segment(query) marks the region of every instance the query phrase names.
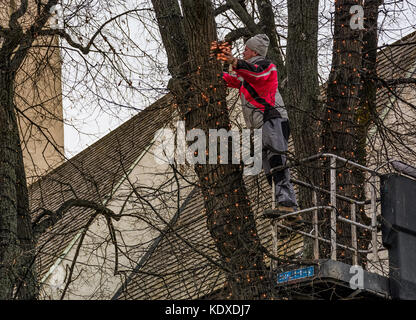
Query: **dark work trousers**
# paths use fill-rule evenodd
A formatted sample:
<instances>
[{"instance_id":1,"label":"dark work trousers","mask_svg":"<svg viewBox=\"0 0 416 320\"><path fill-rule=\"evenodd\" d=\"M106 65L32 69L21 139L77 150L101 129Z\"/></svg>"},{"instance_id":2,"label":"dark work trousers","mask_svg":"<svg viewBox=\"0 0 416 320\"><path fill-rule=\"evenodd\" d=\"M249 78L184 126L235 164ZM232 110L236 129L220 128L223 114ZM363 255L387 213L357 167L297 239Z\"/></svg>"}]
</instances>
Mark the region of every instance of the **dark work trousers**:
<instances>
[{"instance_id":1,"label":"dark work trousers","mask_svg":"<svg viewBox=\"0 0 416 320\"><path fill-rule=\"evenodd\" d=\"M277 167L286 164L286 154L288 150L288 142L290 134L289 119L281 118L268 119L263 125L262 130L262 164L267 178L270 185L272 185L272 176L275 183L275 197L277 204L290 207L296 207L298 206L293 186L290 181L290 170L286 169L270 174L271 168Z\"/></svg>"}]
</instances>

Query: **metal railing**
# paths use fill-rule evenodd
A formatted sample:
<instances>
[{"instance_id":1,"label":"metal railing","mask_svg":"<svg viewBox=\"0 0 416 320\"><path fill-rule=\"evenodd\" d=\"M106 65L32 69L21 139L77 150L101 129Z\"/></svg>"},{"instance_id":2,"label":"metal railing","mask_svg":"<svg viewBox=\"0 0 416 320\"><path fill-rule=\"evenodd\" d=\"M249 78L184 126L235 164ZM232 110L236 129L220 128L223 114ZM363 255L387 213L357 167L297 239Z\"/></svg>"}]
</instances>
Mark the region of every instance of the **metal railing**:
<instances>
[{"instance_id":1,"label":"metal railing","mask_svg":"<svg viewBox=\"0 0 416 320\"><path fill-rule=\"evenodd\" d=\"M320 242L330 243L330 259L337 260L337 247L352 251L352 261L354 265L358 265L358 253L372 253L375 260L379 261L377 239L377 211L376 206L377 178L380 174L371 169L336 155L328 153L321 153L284 166L280 166L272 169L272 173L287 168L292 168L299 165L324 158L330 158L330 190L326 190L292 178L293 183L312 189L312 199L313 207L278 216L271 221L272 227L273 253L277 255L278 243L278 228L283 228L313 239L313 249L314 259L318 260L320 258L319 247ZM346 166L354 167L369 173L370 175L369 183L370 187L370 201L359 201L337 193L337 162L342 162ZM312 230L311 234L300 230L296 230L279 222L279 221L294 215L302 215L309 212L313 212L312 221ZM318 210L324 210L330 212L330 235L329 240L319 236ZM337 243L337 220L351 225L351 246L343 244ZM368 229L371 233L371 240L372 248L367 250L362 250L358 249L357 234L357 228ZM371 221L370 225L365 225L357 222L357 205L364 205L370 203L370 211ZM350 203L350 219L337 215L337 200L345 201ZM330 194L330 203L326 206L317 206L317 191ZM275 182L272 178L272 213L275 208L276 202L275 195ZM275 264L271 264L272 269Z\"/></svg>"}]
</instances>

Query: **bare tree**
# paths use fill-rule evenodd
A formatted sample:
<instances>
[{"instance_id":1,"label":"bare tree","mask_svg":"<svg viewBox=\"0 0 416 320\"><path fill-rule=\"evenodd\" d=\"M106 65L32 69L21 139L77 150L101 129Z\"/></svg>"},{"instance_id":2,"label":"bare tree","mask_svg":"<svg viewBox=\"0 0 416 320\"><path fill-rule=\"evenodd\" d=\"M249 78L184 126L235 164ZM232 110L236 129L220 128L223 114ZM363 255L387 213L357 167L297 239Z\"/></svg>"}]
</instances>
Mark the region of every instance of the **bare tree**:
<instances>
[{"instance_id":1,"label":"bare tree","mask_svg":"<svg viewBox=\"0 0 416 320\"><path fill-rule=\"evenodd\" d=\"M170 88L177 100L179 110L188 130L197 127L202 129L207 133L210 128L221 128L230 129L230 122L225 99L225 88L222 83L220 64L209 60L209 51L210 43L217 39L213 7L211 1L183 1L183 22L178 18L180 14L178 1L153 1L161 32L168 54L171 73L173 77ZM262 252L259 248L260 242L256 233L255 221L249 205L240 165L204 165L196 164L195 169L205 200L204 204L207 214L208 227L227 270L227 279L230 289L230 297L235 299L250 298L264 298L273 296L262 257ZM179 41L170 36L171 32L179 36Z\"/></svg>"},{"instance_id":2,"label":"bare tree","mask_svg":"<svg viewBox=\"0 0 416 320\"><path fill-rule=\"evenodd\" d=\"M31 139L44 139L64 159L63 148L54 139L49 132L45 117L62 122L62 115L57 115L43 105L45 98L45 91L52 90L50 86L54 81L43 83L44 68L53 70L46 76L55 77L59 88L61 74L60 69L52 68L49 55L59 46L67 52L75 53L78 57L71 62L81 63L83 59L87 73L92 77L94 66L84 56L94 51L96 70L93 81L100 79L99 75L102 71L102 77L108 76L108 70L112 71L113 79L121 78L118 86L110 85L103 89L121 92L120 83L124 81L132 88L131 78L126 71L129 66L127 62L122 63L121 56L127 56L122 50L124 41L133 41L126 32L121 36L115 34L121 30L122 18L148 9L130 9L126 6L121 6L124 10L117 14L94 19L93 15L102 7L106 13L111 12L111 2L103 1L92 8L90 1L69 1L61 5L66 13L66 17L61 26L55 26L51 19L54 14L54 8L60 4L58 0L42 1L23 0L2 2L2 22L0 27L1 47L1 79L0 84L1 92L0 125L1 129L0 148L0 244L0 299L9 299L13 297L24 299L33 299L37 297L39 288L35 261L37 240L40 234L58 221L69 208L74 207L96 208L97 213L109 212L100 203L75 198L53 211L46 209L40 215L33 217L29 208L28 183L26 177L23 150ZM37 105L31 104L30 95L42 96L44 100ZM120 27L112 34L108 35L106 28L112 24ZM22 132L19 127L20 122L26 122L26 132ZM25 93L16 89L20 86L30 87ZM97 67L100 63L110 65L106 70ZM114 39L121 40L117 45L111 43ZM102 100L106 97L95 92ZM57 39L62 38L62 47ZM61 100L60 96L50 98ZM40 155L44 150L36 150ZM30 83L38 84L31 88ZM90 88L97 84L88 84ZM113 45L119 49L117 53ZM82 68L77 69L80 73Z\"/></svg>"},{"instance_id":3,"label":"bare tree","mask_svg":"<svg viewBox=\"0 0 416 320\"><path fill-rule=\"evenodd\" d=\"M271 259L283 264L303 262L292 256L273 256L261 242L259 222L249 201L250 188L256 188L258 205L262 208L270 205L271 199L259 199L266 194L261 181L254 187L243 178L241 164L194 165L190 171L177 165L162 173L154 169L154 177L164 176L163 182L145 186L131 178L129 171L138 155L130 151L135 145L114 140L113 168L106 168L107 162L94 159L96 166L107 172L105 189L100 176L93 176L79 159L66 159L94 196L88 199L76 186L71 176L47 175L54 182L50 196L62 199L59 204L49 208L40 189L29 189L35 194L30 204L23 152L27 140L18 127L22 120L31 124L65 160L62 150L43 123L27 115L17 102L28 98L16 91L25 59L38 61L27 75L35 83L48 52L57 47L69 61L62 69L71 71L64 97L74 103L85 104L85 113L94 105L102 112L113 112L113 106L136 111L138 106L128 100L134 93L144 96L171 91L163 102L174 109L156 108L152 111L163 115L165 121L177 112L188 129L231 129L230 105L220 76L223 66L209 58L209 44L221 34L238 49L246 38L257 33L266 33L271 41L269 56L278 67L279 85L290 114L294 145L293 161L323 151L331 152L365 165L377 158L376 164L397 155L404 159L414 157L412 124L415 116L392 103L388 108L401 123L400 128L387 125L376 103L382 92L414 111L414 102L402 97L401 90L405 84L414 85L414 75L400 76L402 65L398 62L395 74L379 74L377 70L378 36L383 31L380 16L394 14L382 1L364 1L365 31L350 29L350 7L358 1L340 0L335 3L332 61L324 102L319 97L326 76L319 73L321 14L318 1L270 1L152 0L152 8L144 2L136 6L120 1L69 1L62 5L65 12L63 26L52 28L49 21L57 1L10 1L11 13L0 27L1 45L0 178L0 299L36 299L39 294L38 257L47 251L48 244L55 241L70 242L78 233L79 239L67 264L66 281L60 293L61 298L73 297L85 267L95 268L101 276L99 286L105 287L107 272L125 279L129 273L146 273L136 269L137 260L153 241L158 242L159 235L179 239L182 246L197 255L225 276L226 285L222 297L237 299L266 299L279 297L267 267ZM204 218L214 245L207 250L204 244L191 242L174 227L189 184L200 191L204 209ZM344 170L338 181L343 194L359 199L364 198L364 174ZM299 165L297 176L317 186L325 186L329 179L320 173L325 164L321 162L317 165ZM138 24L145 26L154 40L162 39L164 50L158 45L149 50L142 49L131 34ZM83 247L91 248L88 257L98 256L111 262L111 272L83 257ZM147 235L133 243L128 240L129 231L120 223L125 221ZM119 182L115 171L127 176L122 194L117 200L113 189ZM303 207L311 206L311 192L300 188L300 199ZM38 113L62 121L66 121L41 106ZM341 243L348 244L349 230L338 230ZM164 281L177 271L155 273L154 276ZM362 233L360 246L367 250L369 235ZM67 222L74 217L78 218L76 228L68 230ZM331 232L322 214L322 234ZM329 247L322 246L321 255L327 257ZM346 216L348 210L341 205L339 214ZM138 88L138 82L146 85L147 92ZM179 264L182 252L177 253L171 245ZM351 258L341 250L338 258ZM33 109L38 106L27 102L26 108ZM359 221L367 221L363 210ZM101 293L92 293L93 298L99 298ZM393 46L410 46L399 42ZM123 19L133 18L134 24ZM93 229L94 222L102 227ZM389 50L380 53L388 56Z\"/></svg>"}]
</instances>

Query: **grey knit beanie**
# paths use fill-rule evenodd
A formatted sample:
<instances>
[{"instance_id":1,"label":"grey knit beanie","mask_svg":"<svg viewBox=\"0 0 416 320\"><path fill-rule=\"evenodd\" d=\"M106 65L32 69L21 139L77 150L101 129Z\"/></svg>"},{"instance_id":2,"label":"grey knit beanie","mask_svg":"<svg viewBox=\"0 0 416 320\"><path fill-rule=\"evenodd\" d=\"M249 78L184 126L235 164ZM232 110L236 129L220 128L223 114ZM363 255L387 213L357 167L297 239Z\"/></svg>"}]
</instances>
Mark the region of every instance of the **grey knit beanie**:
<instances>
[{"instance_id":1,"label":"grey knit beanie","mask_svg":"<svg viewBox=\"0 0 416 320\"><path fill-rule=\"evenodd\" d=\"M245 45L252 50L256 51L258 54L265 57L267 54L267 52L270 41L267 35L265 34L259 34L252 37L248 40L247 41Z\"/></svg>"}]
</instances>

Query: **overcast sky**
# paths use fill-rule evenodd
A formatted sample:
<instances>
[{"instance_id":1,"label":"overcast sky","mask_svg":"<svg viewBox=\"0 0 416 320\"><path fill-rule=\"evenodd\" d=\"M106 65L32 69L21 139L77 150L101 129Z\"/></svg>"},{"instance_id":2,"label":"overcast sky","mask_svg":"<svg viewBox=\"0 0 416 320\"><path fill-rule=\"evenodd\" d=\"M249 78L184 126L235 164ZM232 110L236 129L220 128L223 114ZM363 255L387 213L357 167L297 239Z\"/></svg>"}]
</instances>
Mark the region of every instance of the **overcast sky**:
<instances>
[{"instance_id":1,"label":"overcast sky","mask_svg":"<svg viewBox=\"0 0 416 320\"><path fill-rule=\"evenodd\" d=\"M166 62L164 53L159 44L160 40L154 38L157 33L157 25L149 26L151 15L143 13L143 20L131 19L127 22L129 35L135 41L134 54L135 58L129 59L130 67L138 72L131 74L131 78L134 90L126 88L125 94L120 98L120 92L109 89L106 82L118 83L120 81L117 75L109 74L97 80L95 86L91 87L91 83L87 78L83 83L85 75L81 70L74 73L73 55L67 52L63 53L64 64L63 71L63 85L65 129L65 151L67 157L71 157L96 141L131 117L167 92L166 85L169 76L165 67ZM380 36L380 44L391 43L414 31L416 18L414 5L409 1L385 0L386 5L384 10L380 17L380 21L383 31ZM320 54L320 72L324 78L329 69L331 54L330 24L321 24L320 33L320 43L322 47ZM321 0L322 17L330 18L333 10L333 1L327 0ZM150 1L127 0L131 4L130 8L136 7L145 8L151 7ZM116 14L117 9L112 8L108 14ZM74 83L78 84L74 91ZM103 19L107 16L103 13ZM277 29L283 33L286 31ZM146 22L147 28L143 27Z\"/></svg>"}]
</instances>

